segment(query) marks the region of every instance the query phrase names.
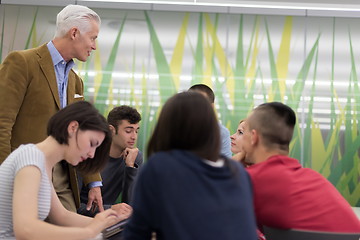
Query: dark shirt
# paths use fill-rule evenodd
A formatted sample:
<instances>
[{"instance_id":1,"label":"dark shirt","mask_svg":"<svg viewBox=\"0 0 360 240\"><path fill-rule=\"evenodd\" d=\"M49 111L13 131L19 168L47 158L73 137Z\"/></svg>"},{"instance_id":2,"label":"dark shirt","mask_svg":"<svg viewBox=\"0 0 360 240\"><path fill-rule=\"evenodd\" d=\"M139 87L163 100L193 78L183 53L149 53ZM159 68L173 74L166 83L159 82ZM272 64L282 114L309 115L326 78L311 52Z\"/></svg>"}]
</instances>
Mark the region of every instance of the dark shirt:
<instances>
[{"instance_id":1,"label":"dark shirt","mask_svg":"<svg viewBox=\"0 0 360 240\"><path fill-rule=\"evenodd\" d=\"M134 190L134 194L132 203L133 213L123 233L125 239L151 239L152 232L156 232L157 239L181 240L185 239L230 240L234 239L257 240L251 185L249 175L239 163L229 160L225 161L225 165L221 167L210 166L197 156L187 151L174 150L173 151L154 153L140 171Z\"/></svg>"},{"instance_id":2,"label":"dark shirt","mask_svg":"<svg viewBox=\"0 0 360 240\"><path fill-rule=\"evenodd\" d=\"M101 174L103 187L102 185L101 189L104 207L108 209L111 205L115 204L120 194L122 194L122 201L120 202L130 203L132 194L133 184L136 177L139 169L143 162L143 157L141 152L139 151L135 161L135 167L128 167L125 165L125 161L123 157L118 158L114 158L110 157L108 162ZM83 185L81 189L80 197L82 203L79 209L78 208L78 213L90 216L95 214L86 213L86 205L88 201L88 192L89 190L87 186Z\"/></svg>"}]
</instances>

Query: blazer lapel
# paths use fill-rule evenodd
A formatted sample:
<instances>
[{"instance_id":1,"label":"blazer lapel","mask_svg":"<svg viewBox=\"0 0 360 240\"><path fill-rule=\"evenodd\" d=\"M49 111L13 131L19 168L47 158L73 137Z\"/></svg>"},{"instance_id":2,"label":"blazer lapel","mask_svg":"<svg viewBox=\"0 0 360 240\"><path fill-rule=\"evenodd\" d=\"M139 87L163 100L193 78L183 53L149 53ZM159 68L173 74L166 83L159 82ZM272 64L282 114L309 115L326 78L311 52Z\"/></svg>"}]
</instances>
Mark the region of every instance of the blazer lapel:
<instances>
[{"instance_id":1,"label":"blazer lapel","mask_svg":"<svg viewBox=\"0 0 360 240\"><path fill-rule=\"evenodd\" d=\"M53 96L58 107L60 110L60 101L58 91L57 83L53 62L50 53L46 45L47 44L45 44L38 48L39 64L47 80Z\"/></svg>"}]
</instances>

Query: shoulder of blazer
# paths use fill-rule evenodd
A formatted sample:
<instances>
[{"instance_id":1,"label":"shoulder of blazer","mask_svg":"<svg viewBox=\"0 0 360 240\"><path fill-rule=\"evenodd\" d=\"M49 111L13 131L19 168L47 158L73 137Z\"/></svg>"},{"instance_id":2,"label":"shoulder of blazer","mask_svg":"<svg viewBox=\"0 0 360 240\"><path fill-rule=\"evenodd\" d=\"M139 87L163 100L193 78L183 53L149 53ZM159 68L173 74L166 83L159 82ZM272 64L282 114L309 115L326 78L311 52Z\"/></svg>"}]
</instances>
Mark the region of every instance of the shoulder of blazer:
<instances>
[{"instance_id":1,"label":"shoulder of blazer","mask_svg":"<svg viewBox=\"0 0 360 240\"><path fill-rule=\"evenodd\" d=\"M36 53L39 57L39 58L44 60L44 59L46 60L47 59L51 60L52 63L52 59L50 53L50 52L47 46L47 42L46 44L44 44L36 48L34 48L34 51L36 51Z\"/></svg>"},{"instance_id":2,"label":"shoulder of blazer","mask_svg":"<svg viewBox=\"0 0 360 240\"><path fill-rule=\"evenodd\" d=\"M36 54L40 56L46 56L46 55L50 56L50 53L47 47L47 43L46 43L42 45L37 47L23 50L16 51L16 52L26 55Z\"/></svg>"},{"instance_id":3,"label":"shoulder of blazer","mask_svg":"<svg viewBox=\"0 0 360 240\"><path fill-rule=\"evenodd\" d=\"M38 47L24 50L19 51L15 51L19 54L28 62L34 64L35 64L35 62L41 61L44 63L52 65L52 59L49 51L46 44L44 44Z\"/></svg>"}]
</instances>

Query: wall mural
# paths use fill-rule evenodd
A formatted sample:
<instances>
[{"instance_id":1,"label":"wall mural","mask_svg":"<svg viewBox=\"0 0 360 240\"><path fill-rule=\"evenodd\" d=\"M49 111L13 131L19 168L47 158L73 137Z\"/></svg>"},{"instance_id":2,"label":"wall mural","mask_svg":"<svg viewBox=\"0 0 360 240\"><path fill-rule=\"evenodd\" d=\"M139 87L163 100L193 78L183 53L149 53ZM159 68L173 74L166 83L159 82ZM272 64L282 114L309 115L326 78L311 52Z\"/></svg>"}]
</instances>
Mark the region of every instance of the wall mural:
<instances>
[{"instance_id":1,"label":"wall mural","mask_svg":"<svg viewBox=\"0 0 360 240\"><path fill-rule=\"evenodd\" d=\"M291 156L300 160L303 165L319 172L333 183L351 205L360 207L360 177L359 154L360 138L359 134L360 92L357 73L360 60L360 44L354 44L360 41L359 19L344 18L249 15L167 12L106 9L95 9L103 19L97 45L97 49L86 63L77 61L76 70L83 78L85 85L85 98L93 103L105 116L115 105L128 104L138 109L142 116L138 147L144 152L146 148L146 144L162 105L167 98L177 92L187 90L193 83L205 83L212 87L216 95L216 109L220 120L232 133L236 130L239 120L244 119L252 108L263 102L270 101L280 101L286 103L296 111L298 120L291 146ZM52 39L54 32L56 15L62 8L7 5L0 5L0 63L10 51L35 47Z\"/></svg>"}]
</instances>

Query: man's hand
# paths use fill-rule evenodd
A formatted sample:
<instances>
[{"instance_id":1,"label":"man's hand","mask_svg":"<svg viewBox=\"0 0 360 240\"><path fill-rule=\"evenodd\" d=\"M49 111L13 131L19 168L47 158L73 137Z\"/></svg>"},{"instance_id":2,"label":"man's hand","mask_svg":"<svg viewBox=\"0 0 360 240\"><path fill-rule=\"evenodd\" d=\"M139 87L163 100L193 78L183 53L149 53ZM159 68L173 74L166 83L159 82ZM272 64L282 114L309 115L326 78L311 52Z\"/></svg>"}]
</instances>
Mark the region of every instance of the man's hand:
<instances>
[{"instance_id":1,"label":"man's hand","mask_svg":"<svg viewBox=\"0 0 360 240\"><path fill-rule=\"evenodd\" d=\"M126 166L130 167L134 167L134 164L139 151L139 149L137 148L125 148L124 153L125 162Z\"/></svg>"},{"instance_id":2,"label":"man's hand","mask_svg":"<svg viewBox=\"0 0 360 240\"><path fill-rule=\"evenodd\" d=\"M90 189L88 195L88 201L86 209L89 211L93 211L94 212L98 207L99 212L100 212L104 211L102 198L101 191L100 187L94 187Z\"/></svg>"}]
</instances>

